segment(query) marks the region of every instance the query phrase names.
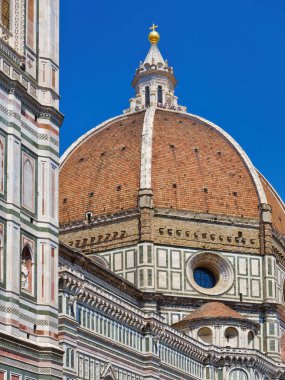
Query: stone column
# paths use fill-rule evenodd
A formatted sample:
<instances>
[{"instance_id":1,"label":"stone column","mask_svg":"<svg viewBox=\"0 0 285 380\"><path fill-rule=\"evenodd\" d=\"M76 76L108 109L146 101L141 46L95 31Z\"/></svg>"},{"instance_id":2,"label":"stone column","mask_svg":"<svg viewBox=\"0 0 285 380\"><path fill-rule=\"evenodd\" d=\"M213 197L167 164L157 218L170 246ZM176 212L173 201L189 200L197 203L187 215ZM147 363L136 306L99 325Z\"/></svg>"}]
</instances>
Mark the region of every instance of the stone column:
<instances>
[{"instance_id":1,"label":"stone column","mask_svg":"<svg viewBox=\"0 0 285 380\"><path fill-rule=\"evenodd\" d=\"M150 91L150 105L151 107L155 107L157 104L157 90L153 88L151 88Z\"/></svg>"},{"instance_id":2,"label":"stone column","mask_svg":"<svg viewBox=\"0 0 285 380\"><path fill-rule=\"evenodd\" d=\"M279 319L276 311L271 309L272 310L268 310L265 314L264 323L264 333L265 349L265 353L270 357L279 362L280 362L280 352L279 347L280 343L279 330Z\"/></svg>"}]
</instances>

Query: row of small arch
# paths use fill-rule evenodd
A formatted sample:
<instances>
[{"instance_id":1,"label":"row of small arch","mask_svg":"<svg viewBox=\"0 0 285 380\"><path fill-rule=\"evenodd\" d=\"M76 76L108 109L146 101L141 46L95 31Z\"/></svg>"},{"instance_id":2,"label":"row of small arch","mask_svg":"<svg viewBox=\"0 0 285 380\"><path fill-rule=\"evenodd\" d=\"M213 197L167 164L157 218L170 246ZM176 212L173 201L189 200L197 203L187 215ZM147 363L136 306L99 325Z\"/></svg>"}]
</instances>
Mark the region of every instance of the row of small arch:
<instances>
[{"instance_id":1,"label":"row of small arch","mask_svg":"<svg viewBox=\"0 0 285 380\"><path fill-rule=\"evenodd\" d=\"M234 348L238 348L238 342L239 334L237 329L233 327L229 327L225 330L224 337L225 337L227 342L230 346ZM197 335L200 340L207 344L213 344L213 333L210 327L203 327L198 330L198 331ZM248 348L254 348L254 333L251 331L248 332L248 337L247 341L248 345Z\"/></svg>"}]
</instances>

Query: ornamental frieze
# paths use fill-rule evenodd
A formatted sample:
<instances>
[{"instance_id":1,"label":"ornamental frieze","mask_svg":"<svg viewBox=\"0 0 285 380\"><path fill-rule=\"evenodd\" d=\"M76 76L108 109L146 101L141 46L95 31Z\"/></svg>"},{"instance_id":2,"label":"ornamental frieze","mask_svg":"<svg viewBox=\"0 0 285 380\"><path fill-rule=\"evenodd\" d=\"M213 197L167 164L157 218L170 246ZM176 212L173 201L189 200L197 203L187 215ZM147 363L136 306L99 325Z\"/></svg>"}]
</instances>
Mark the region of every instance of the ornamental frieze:
<instances>
[{"instance_id":1,"label":"ornamental frieze","mask_svg":"<svg viewBox=\"0 0 285 380\"><path fill-rule=\"evenodd\" d=\"M88 226L81 230L70 230L67 232L62 232L60 238L62 242L70 246L78 249L83 253L90 253L124 246L129 244L138 242L139 238L139 222L137 218L130 220L112 223L100 226Z\"/></svg>"},{"instance_id":2,"label":"ornamental frieze","mask_svg":"<svg viewBox=\"0 0 285 380\"><path fill-rule=\"evenodd\" d=\"M189 247L207 249L224 250L238 252L260 253L259 227L252 228L240 226L224 225L212 223L191 222L172 219L155 218L154 225L155 231L155 235L154 239L156 243L164 244L185 246Z\"/></svg>"}]
</instances>

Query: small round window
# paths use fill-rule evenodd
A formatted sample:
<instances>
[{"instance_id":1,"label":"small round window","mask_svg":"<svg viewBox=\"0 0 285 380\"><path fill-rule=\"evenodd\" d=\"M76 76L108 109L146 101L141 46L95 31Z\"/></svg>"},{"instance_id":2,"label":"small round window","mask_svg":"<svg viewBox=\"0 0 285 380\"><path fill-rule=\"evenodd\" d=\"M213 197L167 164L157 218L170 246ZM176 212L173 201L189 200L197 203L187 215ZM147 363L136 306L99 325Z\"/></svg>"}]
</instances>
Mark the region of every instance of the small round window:
<instances>
[{"instance_id":1,"label":"small round window","mask_svg":"<svg viewBox=\"0 0 285 380\"><path fill-rule=\"evenodd\" d=\"M216 284L217 282L214 274L208 269L201 267L199 267L194 270L194 279L197 284L201 287L204 288L209 289L213 288Z\"/></svg>"}]
</instances>

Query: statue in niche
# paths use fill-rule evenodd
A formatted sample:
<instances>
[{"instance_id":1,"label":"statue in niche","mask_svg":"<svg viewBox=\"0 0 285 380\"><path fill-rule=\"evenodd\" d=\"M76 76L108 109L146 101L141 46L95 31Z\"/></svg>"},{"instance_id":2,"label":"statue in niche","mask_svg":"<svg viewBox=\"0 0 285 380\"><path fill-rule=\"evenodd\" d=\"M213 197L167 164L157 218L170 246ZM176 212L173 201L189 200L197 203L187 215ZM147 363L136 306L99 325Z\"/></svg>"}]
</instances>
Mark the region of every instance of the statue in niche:
<instances>
[{"instance_id":1,"label":"statue in niche","mask_svg":"<svg viewBox=\"0 0 285 380\"><path fill-rule=\"evenodd\" d=\"M32 290L32 257L29 245L25 245L22 252L21 276L21 289L24 290L31 292Z\"/></svg>"},{"instance_id":2,"label":"statue in niche","mask_svg":"<svg viewBox=\"0 0 285 380\"><path fill-rule=\"evenodd\" d=\"M21 288L25 290L29 290L29 270L27 268L25 260L22 260L21 273Z\"/></svg>"}]
</instances>

